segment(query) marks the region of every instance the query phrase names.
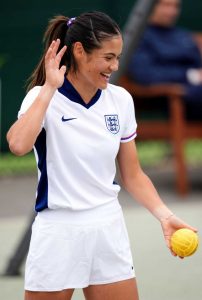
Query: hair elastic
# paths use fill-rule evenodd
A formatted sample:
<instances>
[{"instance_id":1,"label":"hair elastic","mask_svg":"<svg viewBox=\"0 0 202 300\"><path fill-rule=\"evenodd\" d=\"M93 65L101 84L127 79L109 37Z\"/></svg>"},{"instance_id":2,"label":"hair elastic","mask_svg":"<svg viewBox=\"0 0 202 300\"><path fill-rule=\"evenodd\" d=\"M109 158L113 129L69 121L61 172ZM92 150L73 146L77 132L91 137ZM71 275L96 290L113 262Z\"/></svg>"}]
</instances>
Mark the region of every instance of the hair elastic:
<instances>
[{"instance_id":1,"label":"hair elastic","mask_svg":"<svg viewBox=\"0 0 202 300\"><path fill-rule=\"evenodd\" d=\"M67 21L67 26L70 27L75 19L77 18L75 17L71 18Z\"/></svg>"}]
</instances>

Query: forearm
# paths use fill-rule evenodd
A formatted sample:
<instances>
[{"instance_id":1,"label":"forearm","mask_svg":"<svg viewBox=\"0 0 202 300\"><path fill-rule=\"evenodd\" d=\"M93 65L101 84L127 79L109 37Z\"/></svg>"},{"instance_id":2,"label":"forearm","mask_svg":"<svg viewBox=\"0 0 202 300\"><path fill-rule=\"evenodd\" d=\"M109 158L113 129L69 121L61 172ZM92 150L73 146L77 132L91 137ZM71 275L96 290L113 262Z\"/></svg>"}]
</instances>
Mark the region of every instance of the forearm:
<instances>
[{"instance_id":1,"label":"forearm","mask_svg":"<svg viewBox=\"0 0 202 300\"><path fill-rule=\"evenodd\" d=\"M51 99L55 91L51 86L44 85L36 99L27 111L14 123L10 129L7 134L7 138L9 145L10 150L15 154L20 156L25 154L32 150L34 144L39 133L40 133L43 120L47 109Z\"/></svg>"},{"instance_id":2,"label":"forearm","mask_svg":"<svg viewBox=\"0 0 202 300\"><path fill-rule=\"evenodd\" d=\"M125 189L130 193L132 197L138 201L139 203L145 207L159 220L165 219L172 215L172 213L170 209L168 209L161 199L154 186L148 176L141 170L135 175L125 181L122 179Z\"/></svg>"}]
</instances>

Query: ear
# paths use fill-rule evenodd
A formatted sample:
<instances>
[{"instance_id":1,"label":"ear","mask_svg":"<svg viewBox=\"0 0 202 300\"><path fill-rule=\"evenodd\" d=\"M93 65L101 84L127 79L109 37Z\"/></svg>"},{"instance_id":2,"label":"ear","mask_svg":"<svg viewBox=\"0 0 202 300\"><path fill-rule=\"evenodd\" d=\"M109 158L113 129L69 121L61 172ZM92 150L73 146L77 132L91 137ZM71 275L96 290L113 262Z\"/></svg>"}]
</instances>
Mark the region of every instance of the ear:
<instances>
[{"instance_id":1,"label":"ear","mask_svg":"<svg viewBox=\"0 0 202 300\"><path fill-rule=\"evenodd\" d=\"M81 42L76 42L74 43L73 52L74 56L77 60L82 59L85 54L85 51Z\"/></svg>"}]
</instances>

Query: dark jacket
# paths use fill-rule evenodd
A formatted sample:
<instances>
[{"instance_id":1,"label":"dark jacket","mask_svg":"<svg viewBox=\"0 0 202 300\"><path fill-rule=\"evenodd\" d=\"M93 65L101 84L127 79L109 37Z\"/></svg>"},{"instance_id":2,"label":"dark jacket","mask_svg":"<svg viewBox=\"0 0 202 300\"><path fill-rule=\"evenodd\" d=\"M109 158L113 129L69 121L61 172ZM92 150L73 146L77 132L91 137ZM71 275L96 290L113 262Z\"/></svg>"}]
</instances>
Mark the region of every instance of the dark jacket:
<instances>
[{"instance_id":1,"label":"dark jacket","mask_svg":"<svg viewBox=\"0 0 202 300\"><path fill-rule=\"evenodd\" d=\"M147 84L164 83L181 83L185 85L186 93L185 99L188 101L200 101L202 104L202 85L197 86L195 85L191 85L188 81L186 75L187 70L193 68L202 68L202 61L200 52L195 43L190 32L176 27L166 28L149 25L145 31L141 40L138 48L132 57L128 70L128 74L131 79L135 80L135 82L147 85Z\"/></svg>"}]
</instances>

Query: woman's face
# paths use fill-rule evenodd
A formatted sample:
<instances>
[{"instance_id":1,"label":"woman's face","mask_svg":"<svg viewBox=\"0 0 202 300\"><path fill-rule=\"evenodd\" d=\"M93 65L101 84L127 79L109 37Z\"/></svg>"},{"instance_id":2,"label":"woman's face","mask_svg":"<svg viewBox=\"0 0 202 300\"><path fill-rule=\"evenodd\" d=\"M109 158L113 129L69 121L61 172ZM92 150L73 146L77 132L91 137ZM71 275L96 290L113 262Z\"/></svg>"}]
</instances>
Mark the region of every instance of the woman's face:
<instances>
[{"instance_id":1,"label":"woman's face","mask_svg":"<svg viewBox=\"0 0 202 300\"><path fill-rule=\"evenodd\" d=\"M96 89L104 89L106 88L112 73L113 72L118 70L119 60L122 50L123 43L121 35L116 35L109 39L102 42L102 47L94 50L89 54L84 51L82 59L77 60L78 66L78 72L80 79L85 81L88 85L93 87Z\"/></svg>"}]
</instances>

